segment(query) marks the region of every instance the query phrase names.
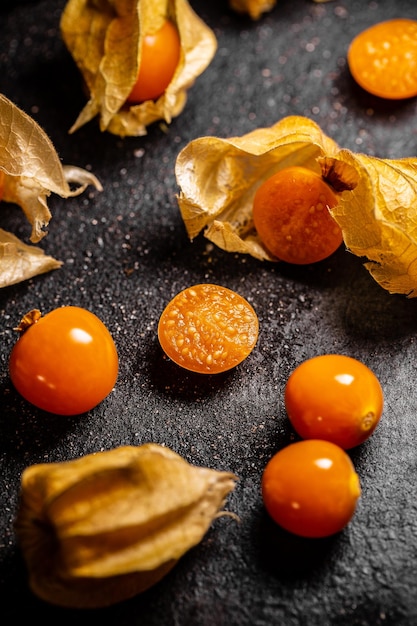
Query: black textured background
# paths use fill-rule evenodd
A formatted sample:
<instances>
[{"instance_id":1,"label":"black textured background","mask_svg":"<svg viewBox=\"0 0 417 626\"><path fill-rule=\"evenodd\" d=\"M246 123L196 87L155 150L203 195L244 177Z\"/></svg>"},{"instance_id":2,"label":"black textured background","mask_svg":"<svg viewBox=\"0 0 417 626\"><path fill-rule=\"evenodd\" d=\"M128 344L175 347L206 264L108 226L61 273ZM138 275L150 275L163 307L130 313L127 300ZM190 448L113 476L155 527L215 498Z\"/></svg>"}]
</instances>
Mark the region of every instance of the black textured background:
<instances>
[{"instance_id":1,"label":"black textured background","mask_svg":"<svg viewBox=\"0 0 417 626\"><path fill-rule=\"evenodd\" d=\"M416 0L336 0L320 5L308 0L279 0L274 10L255 23L230 11L225 0L196 1L190 3L218 37L218 51L212 63L190 91L186 108L166 132L156 123L145 137L122 139L99 131L95 120L70 136L67 132L85 102L79 75L61 40L58 26L65 0L2 2L0 10L0 91L31 115L47 131L64 163L92 169L105 186L102 194L91 191L67 201L51 195L49 205L53 215L48 235L41 244L46 252L64 261L62 269L0 291L0 459L0 624L24 623L25 617L43 624L105 624L123 626L296 626L401 626L417 624L417 482L415 363L417 328L417 301L388 294L372 280L359 259L342 249L322 263L302 268L268 264L213 248L202 236L189 243L177 208L174 163L179 150L195 137L210 134L222 136L239 135L293 113L310 117L343 147L382 157L396 158L417 155L416 99L391 103L366 95L351 79L346 63L347 46L358 32L378 21L399 16L417 19ZM21 470L32 463L64 460L126 444L150 442L164 443L193 463L236 472L240 479L226 506L242 518L239 524L227 517L216 520L200 545L190 551L161 583L143 595L102 611L72 611L49 606L32 596L13 530ZM279 449L294 439L283 408L283 389L288 375L303 359L325 352L343 352L364 361L378 375L385 392L385 413L372 439L350 453L361 479L363 493L353 522L340 534L328 540L304 541L278 530L265 515L260 495L260 478L266 462ZM12 329L24 313L35 307L45 312L72 303L96 312L112 332L120 354L120 375L113 393L90 413L74 418L55 417L30 407L12 388L6 364L16 336ZM155 332L159 316L167 301L181 289L198 282L216 282L238 291L252 303L260 318L260 340L250 357L229 375L201 378L180 370L162 356ZM31 231L19 208L2 203L0 226L26 240Z\"/></svg>"}]
</instances>

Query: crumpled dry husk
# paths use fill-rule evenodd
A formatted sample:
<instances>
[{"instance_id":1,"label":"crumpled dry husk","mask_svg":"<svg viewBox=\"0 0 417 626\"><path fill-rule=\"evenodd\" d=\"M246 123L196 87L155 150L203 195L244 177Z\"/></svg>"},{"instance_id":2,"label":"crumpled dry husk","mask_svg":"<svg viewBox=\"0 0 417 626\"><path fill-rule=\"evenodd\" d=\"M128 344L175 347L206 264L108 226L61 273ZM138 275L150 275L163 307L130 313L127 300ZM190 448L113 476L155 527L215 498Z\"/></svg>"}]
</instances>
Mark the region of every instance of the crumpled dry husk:
<instances>
[{"instance_id":1,"label":"crumpled dry husk","mask_svg":"<svg viewBox=\"0 0 417 626\"><path fill-rule=\"evenodd\" d=\"M36 246L32 246L24 243L11 233L0 228L0 288L15 284L37 275L42 274L61 267L62 262L57 260L50 256L46 255L42 249Z\"/></svg>"},{"instance_id":2,"label":"crumpled dry husk","mask_svg":"<svg viewBox=\"0 0 417 626\"><path fill-rule=\"evenodd\" d=\"M27 468L22 475L21 498L15 526L19 542L28 568L30 585L34 593L47 602L67 607L82 608L104 607L129 598L147 589L168 573L183 554L202 540L214 518L226 514L222 509L227 496L234 488L236 477L231 473L193 466L169 448L149 443L138 447L126 446L85 456L68 462L34 465Z\"/></svg>"},{"instance_id":3,"label":"crumpled dry husk","mask_svg":"<svg viewBox=\"0 0 417 626\"><path fill-rule=\"evenodd\" d=\"M188 90L210 63L217 49L217 41L213 32L196 14L186 0L97 0L93 3L89 0L69 0L64 10L61 21L62 36L82 75L89 95L89 100L70 130L74 132L95 117L99 116L100 129L121 136L138 136L146 134L146 127L159 119L168 123L182 112L186 103ZM173 21L179 31L181 46L181 58L172 80L163 95L155 101L151 100L135 105L126 105L126 100L137 78L140 60L139 55L141 38L146 34L156 32L167 18Z\"/></svg>"},{"instance_id":4,"label":"crumpled dry husk","mask_svg":"<svg viewBox=\"0 0 417 626\"><path fill-rule=\"evenodd\" d=\"M249 15L253 20L257 20L265 13L271 11L275 6L278 0L229 0L229 4L230 8L238 13ZM316 3L324 3L332 0L312 0Z\"/></svg>"},{"instance_id":5,"label":"crumpled dry husk","mask_svg":"<svg viewBox=\"0 0 417 626\"><path fill-rule=\"evenodd\" d=\"M272 10L276 3L276 0L229 0L230 7L236 12L249 15L253 20L257 20L266 12Z\"/></svg>"},{"instance_id":6,"label":"crumpled dry husk","mask_svg":"<svg viewBox=\"0 0 417 626\"><path fill-rule=\"evenodd\" d=\"M0 187L3 191L2 200L19 205L25 214L32 227L30 241L37 244L47 233L46 229L51 218L51 214L47 204L47 199L52 192L64 198L78 195L84 191L89 184L102 191L102 185L93 174L83 169L73 166L62 166L59 158L50 139L34 120L0 93ZM61 262L45 255L39 248L25 244L13 235L0 229L0 287L14 284L61 266ZM70 184L76 184L75 188L71 189Z\"/></svg>"},{"instance_id":7,"label":"crumpled dry husk","mask_svg":"<svg viewBox=\"0 0 417 626\"><path fill-rule=\"evenodd\" d=\"M178 154L175 171L180 191L178 198L179 207L190 239L194 238L202 231L209 240L226 251L249 254L261 260L277 261L263 245L254 228L252 216L253 199L258 186L279 170L292 165L301 165L322 174L323 178L332 185L339 198L339 204L330 212L341 228L347 249L354 254L367 260L365 266L380 285L391 293L401 293L413 297L417 296L417 158L393 160L380 159L342 149L311 120L300 116L288 116L269 128L261 128L241 137L228 138L204 137L192 141Z\"/></svg>"}]
</instances>

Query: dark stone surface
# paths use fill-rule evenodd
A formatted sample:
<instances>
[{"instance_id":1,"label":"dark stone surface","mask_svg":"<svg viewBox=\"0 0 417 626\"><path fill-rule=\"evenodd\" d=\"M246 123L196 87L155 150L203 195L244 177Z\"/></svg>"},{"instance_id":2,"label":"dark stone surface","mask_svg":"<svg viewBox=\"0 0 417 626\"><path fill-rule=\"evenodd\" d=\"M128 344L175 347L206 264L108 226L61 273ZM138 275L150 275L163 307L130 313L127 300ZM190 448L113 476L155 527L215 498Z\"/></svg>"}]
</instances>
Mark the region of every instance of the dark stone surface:
<instances>
[{"instance_id":1,"label":"dark stone surface","mask_svg":"<svg viewBox=\"0 0 417 626\"><path fill-rule=\"evenodd\" d=\"M92 192L73 199L49 198L53 219L42 245L46 252L64 261L63 269L0 291L0 447L1 469L0 622L6 626L24 622L26 614L41 624L91 623L155 626L379 625L400 626L417 624L417 481L415 363L417 331L417 301L389 295L372 280L359 259L341 249L327 261L305 268L273 265L212 249L202 237L188 242L175 200L177 189L173 169L177 152L195 137L210 134L222 136L239 135L293 113L311 117L343 147L382 157L398 158L417 154L416 99L390 104L367 95L353 83L346 65L346 49L357 32L378 21L398 16L417 19L416 0L338 0L320 5L308 0L278 0L276 8L256 23L230 12L225 0L192 2L199 15L215 30L219 47L214 61L190 91L186 108L165 133L156 123L146 137L121 139L100 131L94 121L70 137L67 132L85 102L78 73L60 38L58 24L65 0L2 3L0 18L0 91L29 113L48 132L63 162L91 168L105 186L102 194ZM239 524L228 518L217 519L200 545L189 552L160 584L141 596L108 609L91 612L64 610L40 602L28 590L26 572L12 531L22 469L32 463L64 460L124 444L139 444L149 441L164 443L193 463L236 472L240 479L226 506L242 518ZM294 439L284 411L282 391L289 373L303 359L325 352L343 352L366 362L379 377L386 396L384 416L371 440L350 453L361 479L363 493L354 520L343 533L325 541L305 541L282 532L267 519L260 496L260 479L264 466L273 453ZM26 311L36 307L45 312L67 303L83 306L98 314L112 332L120 354L120 375L113 393L89 414L74 418L53 417L30 406L12 389L7 370L8 356L16 337L12 329ZM156 336L158 318L167 301L185 286L204 281L218 282L243 294L258 311L261 331L257 348L241 366L224 376L203 378L184 372L163 358ZM2 204L0 226L25 238L30 230L18 208Z\"/></svg>"}]
</instances>

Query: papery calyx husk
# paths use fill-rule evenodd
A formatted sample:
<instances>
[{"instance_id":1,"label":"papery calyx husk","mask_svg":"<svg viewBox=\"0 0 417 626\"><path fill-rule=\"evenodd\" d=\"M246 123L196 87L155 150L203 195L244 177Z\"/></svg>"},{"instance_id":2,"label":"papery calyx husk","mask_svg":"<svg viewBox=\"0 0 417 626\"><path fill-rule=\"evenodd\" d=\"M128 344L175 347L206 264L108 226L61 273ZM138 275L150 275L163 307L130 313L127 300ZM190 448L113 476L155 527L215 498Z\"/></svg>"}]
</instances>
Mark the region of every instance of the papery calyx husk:
<instances>
[{"instance_id":1,"label":"papery calyx husk","mask_svg":"<svg viewBox=\"0 0 417 626\"><path fill-rule=\"evenodd\" d=\"M28 568L31 590L41 598L53 604L77 608L103 607L129 598L147 589L168 573L183 554L202 540L215 517L228 514L222 510L227 495L234 489L236 478L232 473L194 466L170 449L158 444L149 443L138 447L126 446L60 463L42 464L27 467L22 476L20 504L15 524L16 532Z\"/></svg>"},{"instance_id":2,"label":"papery calyx husk","mask_svg":"<svg viewBox=\"0 0 417 626\"><path fill-rule=\"evenodd\" d=\"M229 0L230 8L238 13L249 15L253 20L258 20L263 14L272 10L277 5L277 0ZM316 3L324 3L332 0L312 0Z\"/></svg>"},{"instance_id":3,"label":"papery calyx husk","mask_svg":"<svg viewBox=\"0 0 417 626\"><path fill-rule=\"evenodd\" d=\"M198 77L209 65L217 49L217 41L213 32L192 9L187 0L99 0L95 2L88 0L69 0L64 10L61 21L62 36L82 75L90 98L69 131L74 132L95 117L99 116L100 129L121 136L138 136L146 134L148 126L159 119L169 123L184 110L187 98L187 92ZM158 30L167 18L176 25L180 36L181 54L179 63L171 82L165 91L157 100L149 100L136 105L127 105L126 101L137 78L140 64L140 50L142 37Z\"/></svg>"},{"instance_id":4,"label":"papery calyx husk","mask_svg":"<svg viewBox=\"0 0 417 626\"><path fill-rule=\"evenodd\" d=\"M102 185L93 174L75 166L62 166L54 147L48 136L33 119L0 93L0 198L4 201L19 205L31 225L30 242L37 243L47 234L45 230L51 218L51 214L47 204L47 199L52 192L64 198L81 194L89 184L102 191ZM0 287L11 285L45 272L60 267L62 263L44 254L40 248L26 244L10 233L0 229Z\"/></svg>"},{"instance_id":5,"label":"papery calyx husk","mask_svg":"<svg viewBox=\"0 0 417 626\"><path fill-rule=\"evenodd\" d=\"M365 266L377 282L391 293L401 293L413 297L417 296L417 158L391 160L372 157L342 149L311 120L301 116L288 116L270 127L257 129L243 136L224 139L216 137L202 137L192 141L178 154L175 170L179 188L178 203L190 240L202 232L212 242L226 251L249 254L261 260L278 261L263 245L254 227L252 215L253 200L257 188L274 173L288 166L299 165L315 170L332 186L339 199L338 205L330 212L342 230L344 242L349 251L365 260Z\"/></svg>"},{"instance_id":6,"label":"papery calyx husk","mask_svg":"<svg viewBox=\"0 0 417 626\"><path fill-rule=\"evenodd\" d=\"M236 12L249 15L253 20L257 20L265 13L272 10L276 4L276 0L229 0L230 7Z\"/></svg>"}]
</instances>

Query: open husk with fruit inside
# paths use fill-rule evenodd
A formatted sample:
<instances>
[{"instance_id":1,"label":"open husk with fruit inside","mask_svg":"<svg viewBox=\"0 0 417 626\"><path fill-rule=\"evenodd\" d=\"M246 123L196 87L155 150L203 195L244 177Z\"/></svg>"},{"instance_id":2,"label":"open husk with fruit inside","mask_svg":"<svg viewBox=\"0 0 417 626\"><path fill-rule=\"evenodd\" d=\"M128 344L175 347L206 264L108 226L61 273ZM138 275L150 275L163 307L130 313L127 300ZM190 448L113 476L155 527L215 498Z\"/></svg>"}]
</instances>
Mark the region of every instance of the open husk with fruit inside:
<instances>
[{"instance_id":1,"label":"open husk with fruit inside","mask_svg":"<svg viewBox=\"0 0 417 626\"><path fill-rule=\"evenodd\" d=\"M327 136L315 122L302 116L289 116L267 128L260 128L240 137L222 138L210 136L195 139L182 149L176 160L176 176L179 187L178 203L189 238L194 239L201 231L212 242L226 251L249 254L258 259L272 261L279 261L267 251L254 228L252 213L254 195L259 186L276 172L291 165L301 165L320 173L338 196L338 204L330 212L342 231L344 243L349 251L365 260L365 266L377 282L391 293L401 293L413 298L417 295L417 157L392 160L373 157L340 148L334 140Z\"/></svg>"},{"instance_id":2,"label":"open husk with fruit inside","mask_svg":"<svg viewBox=\"0 0 417 626\"><path fill-rule=\"evenodd\" d=\"M61 17L61 31L63 39L81 73L89 99L70 130L72 133L98 115L100 131L107 131L120 136L138 136L146 134L149 125L159 120L169 123L184 110L187 98L187 92L193 85L196 79L209 65L216 51L217 41L213 32L194 11L186 0L99 0L93 3L86 0L69 0ZM170 20L177 28L180 40L180 60L171 81L162 95L155 100L147 100L138 104L127 104L127 99L137 78L141 61L140 56L142 38L159 30L165 20Z\"/></svg>"},{"instance_id":3,"label":"open husk with fruit inside","mask_svg":"<svg viewBox=\"0 0 417 626\"><path fill-rule=\"evenodd\" d=\"M2 122L0 126L0 198L4 201L19 205L22 209L31 226L30 242L37 243L47 234L46 228L51 218L51 213L47 204L47 198L53 193L65 198L82 193L89 184L102 191L102 185L93 174L81 168L73 166L63 166L50 139L33 119L4 96L0 94L0 115ZM39 247L22 242L13 234L0 228L0 287L11 285L60 267L61 262L45 254Z\"/></svg>"}]
</instances>

